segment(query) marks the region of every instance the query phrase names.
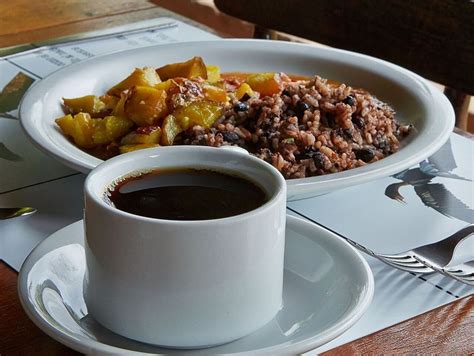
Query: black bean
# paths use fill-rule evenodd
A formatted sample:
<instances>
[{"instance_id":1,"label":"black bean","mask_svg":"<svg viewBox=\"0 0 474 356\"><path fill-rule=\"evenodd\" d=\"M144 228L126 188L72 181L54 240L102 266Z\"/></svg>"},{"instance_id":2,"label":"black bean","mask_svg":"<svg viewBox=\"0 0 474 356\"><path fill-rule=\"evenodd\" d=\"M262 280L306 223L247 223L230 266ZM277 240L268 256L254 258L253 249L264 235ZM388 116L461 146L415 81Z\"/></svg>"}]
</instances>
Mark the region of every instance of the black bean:
<instances>
[{"instance_id":1,"label":"black bean","mask_svg":"<svg viewBox=\"0 0 474 356\"><path fill-rule=\"evenodd\" d=\"M310 158L312 158L315 154L319 152L320 151L312 146L307 146L304 151L305 155Z\"/></svg>"},{"instance_id":2,"label":"black bean","mask_svg":"<svg viewBox=\"0 0 474 356\"><path fill-rule=\"evenodd\" d=\"M331 131L332 136L333 135L342 137L349 140L352 140L353 136L353 130L349 128L349 129L338 128Z\"/></svg>"},{"instance_id":3,"label":"black bean","mask_svg":"<svg viewBox=\"0 0 474 356\"><path fill-rule=\"evenodd\" d=\"M272 127L272 124L269 122L263 122L260 126L260 127L263 131L264 132L270 131Z\"/></svg>"},{"instance_id":4,"label":"black bean","mask_svg":"<svg viewBox=\"0 0 474 356\"><path fill-rule=\"evenodd\" d=\"M249 108L248 104L239 101L235 103L233 108L235 112L244 112L248 110Z\"/></svg>"},{"instance_id":5,"label":"black bean","mask_svg":"<svg viewBox=\"0 0 474 356\"><path fill-rule=\"evenodd\" d=\"M320 152L316 152L312 157L316 167L321 169L324 168L325 155L324 154Z\"/></svg>"},{"instance_id":6,"label":"black bean","mask_svg":"<svg viewBox=\"0 0 474 356\"><path fill-rule=\"evenodd\" d=\"M382 133L378 132L373 138L374 143L373 141L374 146L381 148L388 144L387 143L386 139Z\"/></svg>"},{"instance_id":7,"label":"black bean","mask_svg":"<svg viewBox=\"0 0 474 356\"><path fill-rule=\"evenodd\" d=\"M341 136L342 138L343 134L343 130L342 128L338 128L336 129L331 131L331 134L335 136Z\"/></svg>"},{"instance_id":8,"label":"black bean","mask_svg":"<svg viewBox=\"0 0 474 356\"><path fill-rule=\"evenodd\" d=\"M363 148L358 150L354 150L354 151L356 158L361 160L367 163L368 162L372 161L372 160L375 156L375 151L373 148L367 147L368 148Z\"/></svg>"},{"instance_id":9,"label":"black bean","mask_svg":"<svg viewBox=\"0 0 474 356\"><path fill-rule=\"evenodd\" d=\"M302 113L304 113L304 111L309 110L310 106L310 105L302 101L298 101L296 108L297 112Z\"/></svg>"},{"instance_id":10,"label":"black bean","mask_svg":"<svg viewBox=\"0 0 474 356\"><path fill-rule=\"evenodd\" d=\"M353 106L355 103L355 98L351 95L347 96L344 100L343 98L343 103L348 105Z\"/></svg>"},{"instance_id":11,"label":"black bean","mask_svg":"<svg viewBox=\"0 0 474 356\"><path fill-rule=\"evenodd\" d=\"M241 138L234 132L224 132L222 133L223 139L227 142L231 143L235 143Z\"/></svg>"},{"instance_id":12,"label":"black bean","mask_svg":"<svg viewBox=\"0 0 474 356\"><path fill-rule=\"evenodd\" d=\"M321 122L322 122L324 126L331 128L335 128L336 126L336 122L335 115L331 113L327 112L324 112L321 118Z\"/></svg>"},{"instance_id":13,"label":"black bean","mask_svg":"<svg viewBox=\"0 0 474 356\"><path fill-rule=\"evenodd\" d=\"M390 151L390 146L388 142L385 138L382 138L378 140L377 144L374 145L376 146L380 149L385 153L389 153Z\"/></svg>"},{"instance_id":14,"label":"black bean","mask_svg":"<svg viewBox=\"0 0 474 356\"><path fill-rule=\"evenodd\" d=\"M302 159L306 159L313 158L313 157L318 151L318 149L316 149L312 146L308 146L304 148L299 154L295 155L297 159L301 160Z\"/></svg>"},{"instance_id":15,"label":"black bean","mask_svg":"<svg viewBox=\"0 0 474 356\"><path fill-rule=\"evenodd\" d=\"M288 96L292 96L291 95L289 91L285 89L282 93L282 95Z\"/></svg>"},{"instance_id":16,"label":"black bean","mask_svg":"<svg viewBox=\"0 0 474 356\"><path fill-rule=\"evenodd\" d=\"M298 102L294 108L296 115L299 119L302 119L304 115L305 111L310 109L310 105L304 102L300 101L298 101Z\"/></svg>"},{"instance_id":17,"label":"black bean","mask_svg":"<svg viewBox=\"0 0 474 356\"><path fill-rule=\"evenodd\" d=\"M358 127L359 129L363 129L365 125L365 124L364 120L360 117L357 116L352 118L352 123Z\"/></svg>"},{"instance_id":18,"label":"black bean","mask_svg":"<svg viewBox=\"0 0 474 356\"><path fill-rule=\"evenodd\" d=\"M342 134L346 139L351 140L353 139L353 129L349 128L347 129L343 129L343 134Z\"/></svg>"}]
</instances>

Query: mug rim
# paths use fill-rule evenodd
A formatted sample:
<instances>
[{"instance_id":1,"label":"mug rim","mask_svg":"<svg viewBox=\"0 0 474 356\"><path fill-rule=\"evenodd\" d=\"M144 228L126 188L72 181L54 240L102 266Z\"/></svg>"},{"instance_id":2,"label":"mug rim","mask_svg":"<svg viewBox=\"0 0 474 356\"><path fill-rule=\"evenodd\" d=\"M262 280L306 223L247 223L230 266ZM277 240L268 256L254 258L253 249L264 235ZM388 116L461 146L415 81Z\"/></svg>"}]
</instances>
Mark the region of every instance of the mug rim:
<instances>
[{"instance_id":1,"label":"mug rim","mask_svg":"<svg viewBox=\"0 0 474 356\"><path fill-rule=\"evenodd\" d=\"M259 214L275 206L283 197L286 202L286 181L278 170L270 164L246 152L244 154L241 150L223 149L217 147L199 146L164 146L138 150L120 155L107 160L97 166L88 174L84 184L84 191L85 199L90 199L101 207L112 213L123 217L149 223L162 223L173 225L188 225L215 224L226 223L232 220L243 219L251 215ZM109 167L113 165L121 166L132 158L138 159L153 156L153 152L159 152L161 156L165 150L172 151L184 151L184 154L193 154L196 150L207 152L211 154L228 155L249 160L266 170L274 177L277 184L274 195L273 193L268 201L256 208L247 212L222 218L201 220L174 220L148 217L127 212L110 205L100 196L94 192L94 184ZM151 167L142 167L129 170L127 172L112 179L109 184L112 184L114 180L128 175L141 170L145 171ZM253 177L243 176L258 185L262 190L261 183L256 181ZM206 164L201 165L197 164L196 166L190 166L187 168L206 168ZM163 168L186 168L182 167L169 165ZM225 168L224 171L229 172L235 172L235 170ZM210 170L217 168L208 166ZM160 169L157 167L152 167L152 169ZM233 148L231 147L223 146L227 148Z\"/></svg>"}]
</instances>

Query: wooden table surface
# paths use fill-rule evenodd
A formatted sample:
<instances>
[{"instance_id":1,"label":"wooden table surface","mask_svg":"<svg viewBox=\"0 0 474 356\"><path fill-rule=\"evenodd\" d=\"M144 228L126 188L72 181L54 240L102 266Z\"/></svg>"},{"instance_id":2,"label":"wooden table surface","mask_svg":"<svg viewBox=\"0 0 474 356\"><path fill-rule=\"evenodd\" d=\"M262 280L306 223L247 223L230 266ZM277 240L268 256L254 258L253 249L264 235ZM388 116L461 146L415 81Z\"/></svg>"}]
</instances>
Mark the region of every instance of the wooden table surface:
<instances>
[{"instance_id":1,"label":"wooden table surface","mask_svg":"<svg viewBox=\"0 0 474 356\"><path fill-rule=\"evenodd\" d=\"M0 48L29 43L117 26L162 16L180 17L145 0L112 0L102 1L80 0L51 0L45 1L12 0L0 2ZM325 355L358 354L401 354L406 353L417 354L474 354L474 341L472 337L474 328L474 296L471 295L401 323L341 346L323 354ZM59 355L73 355L77 353L48 337L30 321L21 307L17 293L17 273L0 261L0 355L20 354Z\"/></svg>"}]
</instances>

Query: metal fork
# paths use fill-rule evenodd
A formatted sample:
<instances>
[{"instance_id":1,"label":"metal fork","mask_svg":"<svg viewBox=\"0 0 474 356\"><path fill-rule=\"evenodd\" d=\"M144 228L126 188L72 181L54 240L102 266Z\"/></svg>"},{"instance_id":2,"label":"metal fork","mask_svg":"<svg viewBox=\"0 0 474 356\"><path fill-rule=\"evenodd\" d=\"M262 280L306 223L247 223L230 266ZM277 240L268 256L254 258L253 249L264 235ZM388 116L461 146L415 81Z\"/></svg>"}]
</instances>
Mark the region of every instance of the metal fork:
<instances>
[{"instance_id":1,"label":"metal fork","mask_svg":"<svg viewBox=\"0 0 474 356\"><path fill-rule=\"evenodd\" d=\"M467 284L474 284L474 268L467 263L453 268L445 268L452 258L455 249L458 244L474 233L474 224L470 224L446 238L440 241L397 254L384 254L376 253L369 249L345 237L342 237L356 248L372 256L389 265L399 269L418 274L423 274L435 272L439 272Z\"/></svg>"},{"instance_id":2,"label":"metal fork","mask_svg":"<svg viewBox=\"0 0 474 356\"><path fill-rule=\"evenodd\" d=\"M474 233L474 224L468 225L446 238L435 243L426 245L404 252L396 254L383 254L377 253L362 245L342 235L335 231L312 220L316 224L330 231L345 240L350 244L361 251L391 266L399 269L417 274L424 274L438 272L468 284L473 283L474 277L474 267L470 267L465 264L453 269L449 268L443 269L451 260L456 246L462 241ZM465 266L470 268L461 268Z\"/></svg>"},{"instance_id":3,"label":"metal fork","mask_svg":"<svg viewBox=\"0 0 474 356\"><path fill-rule=\"evenodd\" d=\"M474 224L470 224L444 239L437 242L419 247L412 250L396 254L383 254L377 253L358 243L344 236L330 228L290 208L287 208L295 213L311 221L317 225L341 238L359 250L389 265L398 269L417 274L425 274L437 272L469 285L474 285L474 262L467 262L461 265L453 267L445 268L452 259L456 246L464 240L474 233Z\"/></svg>"},{"instance_id":4,"label":"metal fork","mask_svg":"<svg viewBox=\"0 0 474 356\"><path fill-rule=\"evenodd\" d=\"M451 274L461 276L463 275L462 271L453 271L444 269L453 257L454 250L459 243L467 238L474 233L474 223L464 227L450 236L440 241L419 247L412 250L392 255L377 253L372 252L376 258L395 267L411 272L418 273L427 273L435 271L439 272L444 271Z\"/></svg>"}]
</instances>

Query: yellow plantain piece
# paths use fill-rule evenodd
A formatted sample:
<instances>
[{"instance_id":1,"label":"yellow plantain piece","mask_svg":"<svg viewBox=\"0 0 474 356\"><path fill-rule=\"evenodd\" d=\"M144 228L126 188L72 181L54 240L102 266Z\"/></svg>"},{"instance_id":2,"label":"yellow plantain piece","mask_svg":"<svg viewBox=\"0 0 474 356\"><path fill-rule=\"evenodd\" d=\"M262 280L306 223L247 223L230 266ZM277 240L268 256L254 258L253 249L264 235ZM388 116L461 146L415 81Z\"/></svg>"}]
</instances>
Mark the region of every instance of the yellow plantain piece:
<instances>
[{"instance_id":1,"label":"yellow plantain piece","mask_svg":"<svg viewBox=\"0 0 474 356\"><path fill-rule=\"evenodd\" d=\"M159 147L160 146L159 144L143 143L141 144L131 144L123 145L119 147L119 150L121 154L138 150L143 149L155 147Z\"/></svg>"},{"instance_id":2,"label":"yellow plantain piece","mask_svg":"<svg viewBox=\"0 0 474 356\"><path fill-rule=\"evenodd\" d=\"M129 133L121 139L121 145L145 144L157 144L160 142L161 134L161 129L158 125L153 127L139 128Z\"/></svg>"},{"instance_id":3,"label":"yellow plantain piece","mask_svg":"<svg viewBox=\"0 0 474 356\"><path fill-rule=\"evenodd\" d=\"M155 70L163 81L169 79L178 77L187 78L195 78L200 77L207 80L207 70L205 65L201 57L195 57L185 62L175 63L163 66Z\"/></svg>"},{"instance_id":4,"label":"yellow plantain piece","mask_svg":"<svg viewBox=\"0 0 474 356\"><path fill-rule=\"evenodd\" d=\"M126 117L125 108L125 103L128 97L127 93L126 92L122 92L120 95L120 99L118 99L118 101L112 112L112 116Z\"/></svg>"},{"instance_id":5,"label":"yellow plantain piece","mask_svg":"<svg viewBox=\"0 0 474 356\"><path fill-rule=\"evenodd\" d=\"M130 89L124 106L125 116L139 126L146 126L155 125L164 117L168 114L168 110L166 101L167 95L166 91L144 86L137 86Z\"/></svg>"},{"instance_id":6,"label":"yellow plantain piece","mask_svg":"<svg viewBox=\"0 0 474 356\"><path fill-rule=\"evenodd\" d=\"M248 95L250 97L251 97L255 96L255 92L252 89L249 84L243 82L235 92L235 95L237 100L241 100L245 95Z\"/></svg>"},{"instance_id":7,"label":"yellow plantain piece","mask_svg":"<svg viewBox=\"0 0 474 356\"><path fill-rule=\"evenodd\" d=\"M184 130L179 123L178 119L174 116L172 115L168 115L163 121L161 138L160 141L161 145L167 146L171 146L173 143L176 136Z\"/></svg>"},{"instance_id":8,"label":"yellow plantain piece","mask_svg":"<svg viewBox=\"0 0 474 356\"><path fill-rule=\"evenodd\" d=\"M199 125L204 128L210 128L221 115L223 110L222 106L217 104L213 102L205 101L196 101L198 102L193 102L188 105L184 107L179 108L173 112L174 117L180 122L184 120L185 117L189 118L189 125Z\"/></svg>"},{"instance_id":9,"label":"yellow plantain piece","mask_svg":"<svg viewBox=\"0 0 474 356\"><path fill-rule=\"evenodd\" d=\"M282 88L280 75L277 73L259 73L257 74L251 75L246 79L246 83L250 86L252 90L259 92L263 96L270 96L280 92Z\"/></svg>"},{"instance_id":10,"label":"yellow plantain piece","mask_svg":"<svg viewBox=\"0 0 474 356\"><path fill-rule=\"evenodd\" d=\"M101 145L108 144L126 134L133 126L133 122L123 117L109 116L102 119L94 119L87 113L78 113L74 117L70 114L56 120L56 122L64 133L72 138L79 148L93 148Z\"/></svg>"},{"instance_id":11,"label":"yellow plantain piece","mask_svg":"<svg viewBox=\"0 0 474 356\"><path fill-rule=\"evenodd\" d=\"M128 133L133 126L133 122L124 117L112 116L108 116L103 119L93 119L93 125L94 129L93 131L92 140L94 145L101 145L108 144L120 138L124 135Z\"/></svg>"},{"instance_id":12,"label":"yellow plantain piece","mask_svg":"<svg viewBox=\"0 0 474 356\"><path fill-rule=\"evenodd\" d=\"M67 99L63 98L64 105L67 107L70 113L75 114L82 112L88 113L92 115L98 114L105 111L107 108L106 104L98 97L94 95L88 95L86 96L80 97Z\"/></svg>"},{"instance_id":13,"label":"yellow plantain piece","mask_svg":"<svg viewBox=\"0 0 474 356\"><path fill-rule=\"evenodd\" d=\"M203 89L204 97L208 100L213 101L219 103L225 103L230 100L229 99L225 90L225 89L220 88L212 85L202 85Z\"/></svg>"},{"instance_id":14,"label":"yellow plantain piece","mask_svg":"<svg viewBox=\"0 0 474 356\"><path fill-rule=\"evenodd\" d=\"M64 133L72 138L76 145L82 148L91 148L95 146L92 138L94 131L93 119L91 118L90 114L86 113L78 113L74 117L70 114L60 118L56 119L56 122Z\"/></svg>"},{"instance_id":15,"label":"yellow plantain piece","mask_svg":"<svg viewBox=\"0 0 474 356\"><path fill-rule=\"evenodd\" d=\"M173 79L168 79L156 85L154 88L161 90L163 90L168 91L168 90L173 83L174 82Z\"/></svg>"},{"instance_id":16,"label":"yellow plantain piece","mask_svg":"<svg viewBox=\"0 0 474 356\"><path fill-rule=\"evenodd\" d=\"M105 108L108 110L114 110L118 103L120 99L120 98L115 96L109 95L106 94L99 97L100 100L105 104Z\"/></svg>"},{"instance_id":17,"label":"yellow plantain piece","mask_svg":"<svg viewBox=\"0 0 474 356\"><path fill-rule=\"evenodd\" d=\"M213 83L217 82L221 79L220 72L220 67L218 66L212 65L208 65L207 67L206 65L207 76L207 80L209 83Z\"/></svg>"},{"instance_id":18,"label":"yellow plantain piece","mask_svg":"<svg viewBox=\"0 0 474 356\"><path fill-rule=\"evenodd\" d=\"M120 96L120 93L131 88L135 86L141 86L154 87L162 81L154 68L148 67L142 68L136 68L132 74L131 74L125 79L108 90L107 94L116 96Z\"/></svg>"}]
</instances>

